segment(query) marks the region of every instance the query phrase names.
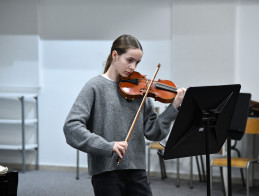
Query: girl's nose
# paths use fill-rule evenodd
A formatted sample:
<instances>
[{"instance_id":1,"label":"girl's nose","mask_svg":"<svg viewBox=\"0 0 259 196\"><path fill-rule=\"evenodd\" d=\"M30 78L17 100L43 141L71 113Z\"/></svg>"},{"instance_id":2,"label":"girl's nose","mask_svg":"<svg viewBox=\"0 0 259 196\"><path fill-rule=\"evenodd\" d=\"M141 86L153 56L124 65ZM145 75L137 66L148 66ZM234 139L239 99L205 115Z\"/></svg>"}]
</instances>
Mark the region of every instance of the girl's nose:
<instances>
[{"instance_id":1,"label":"girl's nose","mask_svg":"<svg viewBox=\"0 0 259 196\"><path fill-rule=\"evenodd\" d=\"M135 70L137 66L137 64L136 63L132 63L130 66L131 71L132 70Z\"/></svg>"}]
</instances>

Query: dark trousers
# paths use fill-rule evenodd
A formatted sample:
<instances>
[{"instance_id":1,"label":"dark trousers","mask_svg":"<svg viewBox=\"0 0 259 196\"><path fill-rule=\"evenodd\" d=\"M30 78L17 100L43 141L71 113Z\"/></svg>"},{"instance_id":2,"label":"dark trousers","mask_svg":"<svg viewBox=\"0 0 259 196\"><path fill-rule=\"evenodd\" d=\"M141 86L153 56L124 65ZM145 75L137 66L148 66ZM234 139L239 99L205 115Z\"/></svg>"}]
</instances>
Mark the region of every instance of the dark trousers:
<instances>
[{"instance_id":1,"label":"dark trousers","mask_svg":"<svg viewBox=\"0 0 259 196\"><path fill-rule=\"evenodd\" d=\"M118 170L114 171L106 172L96 175L92 176L92 183L94 190L95 196L129 196L152 196L152 194L146 174L146 170Z\"/></svg>"}]
</instances>

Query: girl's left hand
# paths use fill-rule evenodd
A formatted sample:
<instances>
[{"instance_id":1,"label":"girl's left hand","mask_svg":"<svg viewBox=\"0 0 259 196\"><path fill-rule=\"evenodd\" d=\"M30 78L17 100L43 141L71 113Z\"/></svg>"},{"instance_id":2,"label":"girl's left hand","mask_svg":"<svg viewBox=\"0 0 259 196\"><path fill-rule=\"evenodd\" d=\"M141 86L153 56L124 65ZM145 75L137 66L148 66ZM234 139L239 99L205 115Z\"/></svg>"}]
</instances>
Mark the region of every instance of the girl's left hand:
<instances>
[{"instance_id":1,"label":"girl's left hand","mask_svg":"<svg viewBox=\"0 0 259 196\"><path fill-rule=\"evenodd\" d=\"M183 100L186 90L185 88L181 88L177 89L177 94L173 101L173 106L177 109L181 104Z\"/></svg>"}]
</instances>

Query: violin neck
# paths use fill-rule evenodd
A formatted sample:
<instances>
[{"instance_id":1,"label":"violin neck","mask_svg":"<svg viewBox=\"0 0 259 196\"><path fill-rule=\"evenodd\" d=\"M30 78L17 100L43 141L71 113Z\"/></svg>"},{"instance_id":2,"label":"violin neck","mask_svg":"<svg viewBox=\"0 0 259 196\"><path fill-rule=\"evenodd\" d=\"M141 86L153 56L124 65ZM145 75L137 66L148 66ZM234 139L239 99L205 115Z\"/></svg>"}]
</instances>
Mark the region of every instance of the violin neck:
<instances>
[{"instance_id":1,"label":"violin neck","mask_svg":"<svg viewBox=\"0 0 259 196\"><path fill-rule=\"evenodd\" d=\"M162 83L158 83L157 81L156 86L156 88L166 90L172 92L177 93L177 90L176 92L177 88L170 86Z\"/></svg>"}]
</instances>

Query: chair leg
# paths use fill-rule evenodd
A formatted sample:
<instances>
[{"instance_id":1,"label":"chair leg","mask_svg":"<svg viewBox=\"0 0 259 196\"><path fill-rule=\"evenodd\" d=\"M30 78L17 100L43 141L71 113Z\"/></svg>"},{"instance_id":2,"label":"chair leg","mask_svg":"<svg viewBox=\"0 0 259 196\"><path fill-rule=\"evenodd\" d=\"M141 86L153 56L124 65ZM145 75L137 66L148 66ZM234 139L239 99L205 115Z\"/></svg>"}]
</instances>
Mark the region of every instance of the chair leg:
<instances>
[{"instance_id":1,"label":"chair leg","mask_svg":"<svg viewBox=\"0 0 259 196\"><path fill-rule=\"evenodd\" d=\"M180 167L179 158L177 158L177 176L176 183L176 187L180 187L180 172L179 174Z\"/></svg>"},{"instance_id":2,"label":"chair leg","mask_svg":"<svg viewBox=\"0 0 259 196\"><path fill-rule=\"evenodd\" d=\"M244 169L240 168L241 177L242 181L242 185L245 186L245 182L243 170Z\"/></svg>"},{"instance_id":3,"label":"chair leg","mask_svg":"<svg viewBox=\"0 0 259 196\"><path fill-rule=\"evenodd\" d=\"M166 168L165 165L165 161L160 157L162 161L163 165L164 178L167 178Z\"/></svg>"},{"instance_id":4,"label":"chair leg","mask_svg":"<svg viewBox=\"0 0 259 196\"><path fill-rule=\"evenodd\" d=\"M201 174L200 167L198 159L198 156L195 156L196 160L197 168L198 169L199 181L202 182Z\"/></svg>"},{"instance_id":5,"label":"chair leg","mask_svg":"<svg viewBox=\"0 0 259 196\"><path fill-rule=\"evenodd\" d=\"M79 177L79 150L77 150L77 155L76 156L77 160L76 169L76 178L78 181Z\"/></svg>"},{"instance_id":6,"label":"chair leg","mask_svg":"<svg viewBox=\"0 0 259 196\"><path fill-rule=\"evenodd\" d=\"M148 179L150 176L150 147L148 147Z\"/></svg>"},{"instance_id":7,"label":"chair leg","mask_svg":"<svg viewBox=\"0 0 259 196\"><path fill-rule=\"evenodd\" d=\"M246 173L246 192L247 192L246 196L249 196L249 166L247 166Z\"/></svg>"},{"instance_id":8,"label":"chair leg","mask_svg":"<svg viewBox=\"0 0 259 196\"><path fill-rule=\"evenodd\" d=\"M159 158L159 154L158 156L160 168L161 177L162 181L164 178L162 166L162 161L160 157ZM158 149L158 151L159 151L159 150Z\"/></svg>"},{"instance_id":9,"label":"chair leg","mask_svg":"<svg viewBox=\"0 0 259 196\"><path fill-rule=\"evenodd\" d=\"M223 168L222 167L218 168L220 169L221 181L222 187L222 191L224 195L225 196L226 196L226 190L224 181L223 172Z\"/></svg>"},{"instance_id":10,"label":"chair leg","mask_svg":"<svg viewBox=\"0 0 259 196\"><path fill-rule=\"evenodd\" d=\"M206 182L206 177L205 172L203 159L202 155L200 155L201 165L203 177L203 181Z\"/></svg>"},{"instance_id":11,"label":"chair leg","mask_svg":"<svg viewBox=\"0 0 259 196\"><path fill-rule=\"evenodd\" d=\"M192 190L193 186L193 157L190 157L190 187Z\"/></svg>"},{"instance_id":12,"label":"chair leg","mask_svg":"<svg viewBox=\"0 0 259 196\"><path fill-rule=\"evenodd\" d=\"M167 178L165 166L164 161L158 154L160 164L161 176L162 180L166 178ZM157 150L161 153L163 152L161 150Z\"/></svg>"},{"instance_id":13,"label":"chair leg","mask_svg":"<svg viewBox=\"0 0 259 196\"><path fill-rule=\"evenodd\" d=\"M214 167L210 166L210 184L211 196L212 194L212 187L213 173L213 168Z\"/></svg>"}]
</instances>

